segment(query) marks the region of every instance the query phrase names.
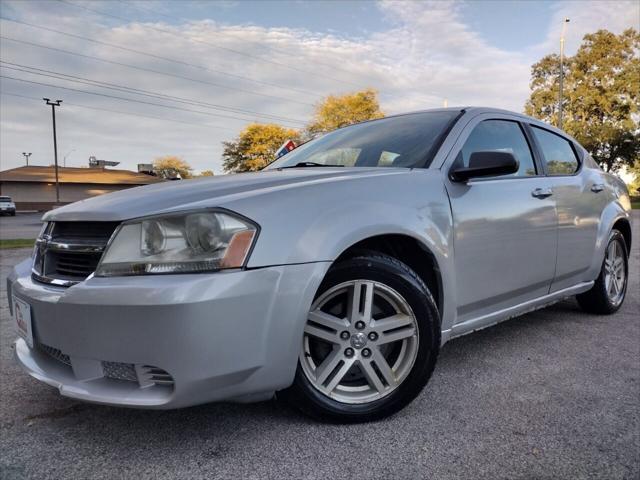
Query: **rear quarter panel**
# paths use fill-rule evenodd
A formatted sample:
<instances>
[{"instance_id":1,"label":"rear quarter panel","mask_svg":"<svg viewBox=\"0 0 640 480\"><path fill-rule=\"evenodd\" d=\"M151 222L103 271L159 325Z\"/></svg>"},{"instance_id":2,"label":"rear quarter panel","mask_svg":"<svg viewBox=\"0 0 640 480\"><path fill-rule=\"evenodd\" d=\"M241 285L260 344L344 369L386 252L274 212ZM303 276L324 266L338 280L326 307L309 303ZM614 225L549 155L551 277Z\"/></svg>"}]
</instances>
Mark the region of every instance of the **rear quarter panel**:
<instances>
[{"instance_id":1,"label":"rear quarter panel","mask_svg":"<svg viewBox=\"0 0 640 480\"><path fill-rule=\"evenodd\" d=\"M590 168L589 175L593 178L599 178L601 182L605 184L605 190L601 193L605 194L604 205L600 214L596 244L592 263L586 276L586 280L594 280L599 275L610 233L613 227L619 220L623 219L627 221L631 224L632 220L631 209L631 204L628 190L624 182L618 177L612 174L603 172L598 168ZM626 245L628 249L632 246Z\"/></svg>"}]
</instances>

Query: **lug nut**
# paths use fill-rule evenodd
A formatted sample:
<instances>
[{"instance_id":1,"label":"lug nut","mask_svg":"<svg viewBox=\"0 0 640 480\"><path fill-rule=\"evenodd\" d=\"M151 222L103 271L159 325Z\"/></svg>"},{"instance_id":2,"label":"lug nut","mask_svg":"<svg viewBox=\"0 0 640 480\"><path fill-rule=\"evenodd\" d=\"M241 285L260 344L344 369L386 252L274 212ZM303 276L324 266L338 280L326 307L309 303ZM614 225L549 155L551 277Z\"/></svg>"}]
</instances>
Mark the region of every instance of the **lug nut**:
<instances>
[{"instance_id":1,"label":"lug nut","mask_svg":"<svg viewBox=\"0 0 640 480\"><path fill-rule=\"evenodd\" d=\"M352 357L354 355L354 351L352 347L351 349L350 347L346 349L345 349L344 353L346 357Z\"/></svg>"},{"instance_id":2,"label":"lug nut","mask_svg":"<svg viewBox=\"0 0 640 480\"><path fill-rule=\"evenodd\" d=\"M344 340L348 339L350 336L349 332L348 331L344 331L340 334L340 338Z\"/></svg>"},{"instance_id":3,"label":"lug nut","mask_svg":"<svg viewBox=\"0 0 640 480\"><path fill-rule=\"evenodd\" d=\"M369 340L374 341L376 341L378 338L378 334L375 332L370 332L368 336Z\"/></svg>"},{"instance_id":4,"label":"lug nut","mask_svg":"<svg viewBox=\"0 0 640 480\"><path fill-rule=\"evenodd\" d=\"M366 358L368 358L371 354L371 350L367 348L364 348L362 351L362 356Z\"/></svg>"},{"instance_id":5,"label":"lug nut","mask_svg":"<svg viewBox=\"0 0 640 480\"><path fill-rule=\"evenodd\" d=\"M355 325L356 329L361 330L365 328L365 323L362 321L357 321Z\"/></svg>"}]
</instances>

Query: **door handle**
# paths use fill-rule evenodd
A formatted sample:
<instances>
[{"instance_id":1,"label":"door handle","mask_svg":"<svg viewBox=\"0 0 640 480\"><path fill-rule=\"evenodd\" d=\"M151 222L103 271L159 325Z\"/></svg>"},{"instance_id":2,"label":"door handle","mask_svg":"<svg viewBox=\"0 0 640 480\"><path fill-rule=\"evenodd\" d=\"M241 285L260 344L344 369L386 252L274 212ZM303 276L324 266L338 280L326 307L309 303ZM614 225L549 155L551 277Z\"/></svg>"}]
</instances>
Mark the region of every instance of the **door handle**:
<instances>
[{"instance_id":1,"label":"door handle","mask_svg":"<svg viewBox=\"0 0 640 480\"><path fill-rule=\"evenodd\" d=\"M605 187L603 183L596 183L598 184L593 184L591 187L591 191L595 193L601 192L604 188Z\"/></svg>"},{"instance_id":2,"label":"door handle","mask_svg":"<svg viewBox=\"0 0 640 480\"><path fill-rule=\"evenodd\" d=\"M553 193L552 189L548 187L546 188L538 188L534 189L531 193L532 196L536 198L546 198L552 195Z\"/></svg>"}]
</instances>

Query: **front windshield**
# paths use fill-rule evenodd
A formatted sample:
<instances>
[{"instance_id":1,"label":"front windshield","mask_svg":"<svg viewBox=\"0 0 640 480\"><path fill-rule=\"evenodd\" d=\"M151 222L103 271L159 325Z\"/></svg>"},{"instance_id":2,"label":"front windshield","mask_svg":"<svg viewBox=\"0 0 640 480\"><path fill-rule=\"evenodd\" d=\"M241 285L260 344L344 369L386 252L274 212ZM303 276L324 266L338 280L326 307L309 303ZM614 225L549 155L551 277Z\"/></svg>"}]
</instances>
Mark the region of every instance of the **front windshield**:
<instances>
[{"instance_id":1,"label":"front windshield","mask_svg":"<svg viewBox=\"0 0 640 480\"><path fill-rule=\"evenodd\" d=\"M299 166L325 166L364 167L404 167L409 168L429 166L443 136L458 115L458 111L448 110L407 114L354 125L334 131L300 146L269 165L266 169L272 169Z\"/></svg>"}]
</instances>

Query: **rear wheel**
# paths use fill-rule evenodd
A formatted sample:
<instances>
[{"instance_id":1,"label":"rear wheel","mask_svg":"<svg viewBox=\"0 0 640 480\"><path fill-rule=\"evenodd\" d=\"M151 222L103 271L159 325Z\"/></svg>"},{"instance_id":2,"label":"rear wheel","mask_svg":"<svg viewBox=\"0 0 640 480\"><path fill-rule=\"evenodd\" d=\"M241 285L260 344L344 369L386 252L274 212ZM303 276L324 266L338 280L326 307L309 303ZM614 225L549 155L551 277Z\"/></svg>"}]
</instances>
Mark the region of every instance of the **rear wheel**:
<instances>
[{"instance_id":1,"label":"rear wheel","mask_svg":"<svg viewBox=\"0 0 640 480\"><path fill-rule=\"evenodd\" d=\"M437 309L428 288L409 267L393 258L381 255L368 255L347 260L336 265L329 271L319 290L309 313L302 340L298 366L294 384L279 395L304 412L318 419L337 422L360 422L378 419L395 413L416 397L427 382L434 368L440 344L440 324Z\"/></svg>"},{"instance_id":2,"label":"rear wheel","mask_svg":"<svg viewBox=\"0 0 640 480\"><path fill-rule=\"evenodd\" d=\"M590 313L609 314L616 312L621 306L625 298L628 280L628 252L624 236L617 230L613 230L610 236L600 274L596 280L594 286L588 291L575 297L582 309Z\"/></svg>"}]
</instances>

